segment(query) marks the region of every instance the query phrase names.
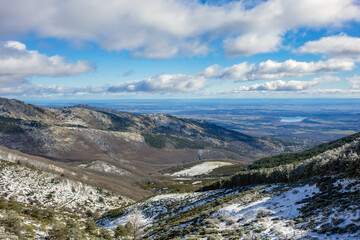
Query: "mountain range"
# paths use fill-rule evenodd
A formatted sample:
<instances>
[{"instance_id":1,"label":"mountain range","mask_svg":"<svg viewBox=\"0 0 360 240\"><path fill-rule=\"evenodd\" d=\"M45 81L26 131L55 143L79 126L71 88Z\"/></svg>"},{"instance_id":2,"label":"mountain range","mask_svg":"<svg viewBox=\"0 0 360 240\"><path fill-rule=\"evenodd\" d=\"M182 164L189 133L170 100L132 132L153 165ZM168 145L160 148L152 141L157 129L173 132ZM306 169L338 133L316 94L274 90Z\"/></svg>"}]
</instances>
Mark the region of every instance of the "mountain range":
<instances>
[{"instance_id":1,"label":"mountain range","mask_svg":"<svg viewBox=\"0 0 360 240\"><path fill-rule=\"evenodd\" d=\"M159 171L182 164L202 160L229 160L244 163L248 163L265 156L269 156L278 153L295 151L300 149L296 145L275 139L269 138L258 138L223 128L201 120L186 119L164 114L135 114L117 111L113 109L99 108L87 105L77 105L73 107L51 108L44 108L22 102L17 100L0 98L0 146L44 159L59 167L69 168L82 174L94 176L102 180L97 181L103 187L132 198L138 199L150 193L137 187L138 183L161 176Z\"/></svg>"}]
</instances>

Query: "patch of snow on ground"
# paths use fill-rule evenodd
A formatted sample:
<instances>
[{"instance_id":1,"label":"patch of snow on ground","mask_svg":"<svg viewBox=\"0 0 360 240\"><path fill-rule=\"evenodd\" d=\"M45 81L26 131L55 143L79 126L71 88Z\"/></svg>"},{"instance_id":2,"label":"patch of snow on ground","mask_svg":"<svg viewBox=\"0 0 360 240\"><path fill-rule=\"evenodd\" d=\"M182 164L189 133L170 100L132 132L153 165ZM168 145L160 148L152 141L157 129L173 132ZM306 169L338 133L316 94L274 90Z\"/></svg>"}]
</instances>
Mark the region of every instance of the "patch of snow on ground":
<instances>
[{"instance_id":1,"label":"patch of snow on ground","mask_svg":"<svg viewBox=\"0 0 360 240\"><path fill-rule=\"evenodd\" d=\"M196 176L198 175L210 173L213 170L220 167L224 166L231 165L231 163L225 162L206 162L199 164L187 169L171 174L171 176L177 177L192 176Z\"/></svg>"},{"instance_id":2,"label":"patch of snow on ground","mask_svg":"<svg viewBox=\"0 0 360 240\"><path fill-rule=\"evenodd\" d=\"M101 161L93 161L93 162L85 164L80 164L78 167L91 169L103 172L113 173L121 175L127 175L131 174L127 171L119 168L115 166L105 162Z\"/></svg>"},{"instance_id":3,"label":"patch of snow on ground","mask_svg":"<svg viewBox=\"0 0 360 240\"><path fill-rule=\"evenodd\" d=\"M267 229L267 233L271 229L286 237L291 236L300 238L306 232L292 227L287 224L290 219L296 218L299 214L298 209L303 205L295 203L314 194L319 192L318 188L314 185L312 186L306 185L304 186L290 189L277 196L269 197L265 197L247 204L241 204L237 203L226 206L220 209L217 215L220 216L225 216L225 218L235 220L236 224L229 226L224 222L219 225L220 229L234 228L234 227L255 222L256 218L261 218L265 221L259 224L255 224ZM275 217L276 221L272 220Z\"/></svg>"},{"instance_id":4,"label":"patch of snow on ground","mask_svg":"<svg viewBox=\"0 0 360 240\"><path fill-rule=\"evenodd\" d=\"M102 212L111 207L114 208L119 207L129 201L125 198L120 201L119 196L106 191L98 191L98 189L84 183L64 178L55 174L49 173L34 169L28 168L22 165L12 164L6 161L0 160L0 194L6 193L8 198L11 196L16 196L16 200L23 203L43 205L48 207L61 208L65 207L74 210L80 210L84 211L89 210L93 211L98 210Z\"/></svg>"},{"instance_id":5,"label":"patch of snow on ground","mask_svg":"<svg viewBox=\"0 0 360 240\"><path fill-rule=\"evenodd\" d=\"M120 224L125 225L129 220L132 213L137 210L140 211L147 225L156 223L160 219L158 218L164 219L175 216L192 209L198 206L208 203L225 196L238 193L238 190L224 189L206 192L190 193L166 194L158 195L141 202L131 205L121 210L122 214L114 218L104 218L99 221L98 225L103 227L112 229L116 228Z\"/></svg>"}]
</instances>

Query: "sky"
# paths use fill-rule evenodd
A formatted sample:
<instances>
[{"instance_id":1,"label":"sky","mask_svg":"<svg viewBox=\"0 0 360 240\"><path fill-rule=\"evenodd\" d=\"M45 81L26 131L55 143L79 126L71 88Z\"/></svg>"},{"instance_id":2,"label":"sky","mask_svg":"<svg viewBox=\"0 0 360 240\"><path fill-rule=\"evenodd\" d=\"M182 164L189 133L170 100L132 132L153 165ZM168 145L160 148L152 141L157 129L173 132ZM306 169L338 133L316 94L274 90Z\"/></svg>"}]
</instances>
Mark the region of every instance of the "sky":
<instances>
[{"instance_id":1,"label":"sky","mask_svg":"<svg viewBox=\"0 0 360 240\"><path fill-rule=\"evenodd\" d=\"M256 0L240 1L218 0L65 0L0 0L0 96L23 99L51 99L182 98L330 98L360 98L360 0Z\"/></svg>"}]
</instances>

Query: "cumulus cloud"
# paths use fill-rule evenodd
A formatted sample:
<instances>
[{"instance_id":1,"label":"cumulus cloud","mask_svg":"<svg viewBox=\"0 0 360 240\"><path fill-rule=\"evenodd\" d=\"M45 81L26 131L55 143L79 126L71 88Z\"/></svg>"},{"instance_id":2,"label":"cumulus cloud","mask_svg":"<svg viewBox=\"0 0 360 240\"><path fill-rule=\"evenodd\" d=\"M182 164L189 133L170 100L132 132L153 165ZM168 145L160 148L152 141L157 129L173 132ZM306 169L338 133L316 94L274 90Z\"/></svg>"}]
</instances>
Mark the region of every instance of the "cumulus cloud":
<instances>
[{"instance_id":1,"label":"cumulus cloud","mask_svg":"<svg viewBox=\"0 0 360 240\"><path fill-rule=\"evenodd\" d=\"M341 71L347 71L352 70L355 66L354 60L350 59L330 59L326 61L310 62L299 62L291 59L284 62L277 62L272 60L268 60L257 65L249 64L246 62L238 64L222 69L217 64L209 67L203 71L204 76L210 78L231 79L241 81L251 81L263 79L275 79L291 77L297 77L314 74L326 74Z\"/></svg>"},{"instance_id":2,"label":"cumulus cloud","mask_svg":"<svg viewBox=\"0 0 360 240\"><path fill-rule=\"evenodd\" d=\"M326 77L316 78L312 79L314 80L308 81L294 81L296 80L286 81L280 80L267 82L259 84L254 84L250 86L242 86L234 90L233 92L236 93L244 91L302 91L307 90L315 86L325 82L334 81L338 81L339 79L335 77L329 76L324 76Z\"/></svg>"},{"instance_id":3,"label":"cumulus cloud","mask_svg":"<svg viewBox=\"0 0 360 240\"><path fill-rule=\"evenodd\" d=\"M282 37L287 31L303 27L312 28L317 28L340 25L350 21L360 21L360 10L356 0L278 0L258 1L253 6L248 7L245 1L222 1L217 4L202 3L201 1L179 0L109 0L105 2L100 0L74 0L70 1L56 0L34 0L30 1L16 0L0 0L1 5L0 12L0 36L9 38L21 34L32 32L44 37L53 37L78 42L94 42L104 49L120 51L125 50L131 51L134 56L154 58L169 58L177 56L190 56L209 53L209 41L218 40L223 40L226 54L233 56L254 54L264 52L275 51L281 44Z\"/></svg>"},{"instance_id":4,"label":"cumulus cloud","mask_svg":"<svg viewBox=\"0 0 360 240\"><path fill-rule=\"evenodd\" d=\"M141 80L132 81L115 85L108 88L108 92L112 93L119 92L191 92L196 91L201 89L205 86L206 78L199 76L194 75L174 74L165 74Z\"/></svg>"},{"instance_id":5,"label":"cumulus cloud","mask_svg":"<svg viewBox=\"0 0 360 240\"><path fill-rule=\"evenodd\" d=\"M360 88L360 76L355 75L355 76L347 78L348 81L352 89L353 88Z\"/></svg>"},{"instance_id":6,"label":"cumulus cloud","mask_svg":"<svg viewBox=\"0 0 360 240\"><path fill-rule=\"evenodd\" d=\"M360 38L355 37L351 37L344 34L333 36L328 37L324 37L318 40L314 41L310 41L306 43L301 47L299 48L298 52L307 53L320 54L324 54L335 57L360 57Z\"/></svg>"},{"instance_id":7,"label":"cumulus cloud","mask_svg":"<svg viewBox=\"0 0 360 240\"><path fill-rule=\"evenodd\" d=\"M281 44L281 36L275 33L263 34L255 33L257 34L245 34L235 38L234 39L230 38L224 41L224 45L225 53L229 56L241 56L252 55L257 53L266 52L276 51Z\"/></svg>"},{"instance_id":8,"label":"cumulus cloud","mask_svg":"<svg viewBox=\"0 0 360 240\"><path fill-rule=\"evenodd\" d=\"M64 57L58 56L48 56L32 50L27 50L25 45L23 43L15 41L0 42L0 87L4 88L13 85L26 83L26 79L33 76L46 76L50 77L69 76L76 75L94 70L94 65L86 61L78 61L74 63L69 63L65 61Z\"/></svg>"}]
</instances>

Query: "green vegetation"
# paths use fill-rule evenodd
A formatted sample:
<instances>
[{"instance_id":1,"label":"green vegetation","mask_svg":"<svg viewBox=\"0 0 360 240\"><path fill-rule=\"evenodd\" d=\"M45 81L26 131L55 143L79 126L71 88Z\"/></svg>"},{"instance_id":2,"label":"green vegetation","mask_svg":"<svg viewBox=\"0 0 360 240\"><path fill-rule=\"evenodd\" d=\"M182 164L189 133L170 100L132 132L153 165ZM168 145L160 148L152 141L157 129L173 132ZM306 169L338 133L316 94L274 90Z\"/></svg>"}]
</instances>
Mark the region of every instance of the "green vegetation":
<instances>
[{"instance_id":1,"label":"green vegetation","mask_svg":"<svg viewBox=\"0 0 360 240\"><path fill-rule=\"evenodd\" d=\"M244 170L248 167L248 164L234 164L230 165L222 166L213 170L209 173L207 175L221 176L226 175L232 175Z\"/></svg>"},{"instance_id":2,"label":"green vegetation","mask_svg":"<svg viewBox=\"0 0 360 240\"><path fill-rule=\"evenodd\" d=\"M169 181L164 183L159 183L151 182L144 184L140 185L142 188L151 190L160 191L162 192L160 193L180 193L193 192L199 189L199 186L193 185L191 184L196 180L194 180L188 183L179 183L174 181L172 182Z\"/></svg>"},{"instance_id":3,"label":"green vegetation","mask_svg":"<svg viewBox=\"0 0 360 240\"><path fill-rule=\"evenodd\" d=\"M21 223L21 221L18 215L15 211L11 210L9 211L8 211L4 218L1 218L0 221L0 226L3 226L7 232L14 234L19 237L22 235L21 232L22 228Z\"/></svg>"},{"instance_id":4,"label":"green vegetation","mask_svg":"<svg viewBox=\"0 0 360 240\"><path fill-rule=\"evenodd\" d=\"M225 204L229 203L235 199L241 199L247 194L253 195L253 193L258 192L262 187L247 191L243 191L230 195L225 196L221 196L216 200L205 203L188 210L169 216L162 220L163 215L156 218L157 223L153 228L148 231L144 237L146 239L156 235L155 239L180 239L184 236L188 234L193 234L195 231L200 237L192 239L198 239L206 234L204 229L200 223L205 222L210 218L211 214L215 212ZM187 227L178 228L179 224ZM172 209L171 205L167 208ZM211 234L208 231L207 234Z\"/></svg>"},{"instance_id":5,"label":"green vegetation","mask_svg":"<svg viewBox=\"0 0 360 240\"><path fill-rule=\"evenodd\" d=\"M21 121L22 120L20 120L9 118L4 117L0 116L0 132L7 133L22 133L25 131L20 127Z\"/></svg>"},{"instance_id":6,"label":"green vegetation","mask_svg":"<svg viewBox=\"0 0 360 240\"><path fill-rule=\"evenodd\" d=\"M109 113L105 113L110 117L112 125L108 130L113 131L125 131L129 128L128 127L132 125L132 122L127 118L123 118L116 115Z\"/></svg>"},{"instance_id":7,"label":"green vegetation","mask_svg":"<svg viewBox=\"0 0 360 240\"><path fill-rule=\"evenodd\" d=\"M259 184L287 183L296 181L307 178L317 178L321 176L341 174L350 177L360 177L360 164L359 157L356 152L359 150L359 141L353 142L342 146L336 149L330 150L322 154L316 156L305 161L283 165L272 168L263 168L240 172L232 177L221 181L216 182L202 188L201 190L212 190L224 188L229 188ZM349 138L340 140L343 141L348 141Z\"/></svg>"},{"instance_id":8,"label":"green vegetation","mask_svg":"<svg viewBox=\"0 0 360 240\"><path fill-rule=\"evenodd\" d=\"M81 217L72 213L65 211L55 210L51 208L30 205L17 202L14 197L10 197L8 201L4 196L0 196L0 213L3 217L0 218L0 226L4 227L5 231L12 236L16 236L20 239L35 239L35 229L49 233L46 239L58 240L75 239L79 240L84 239L113 239L108 230L104 229L103 231L99 228L91 218L84 218L80 222Z\"/></svg>"},{"instance_id":9,"label":"green vegetation","mask_svg":"<svg viewBox=\"0 0 360 240\"><path fill-rule=\"evenodd\" d=\"M298 153L289 153L281 154L276 156L263 158L254 162L249 168L250 169L270 168L278 166L285 164L296 163L300 162L315 156L324 152L328 150L336 148L353 141L360 136L360 132L355 134L351 135L331 142L322 144L311 149Z\"/></svg>"},{"instance_id":10,"label":"green vegetation","mask_svg":"<svg viewBox=\"0 0 360 240\"><path fill-rule=\"evenodd\" d=\"M121 237L125 237L129 235L129 233L127 229L123 226L122 225L118 225L114 232L115 232L115 237L117 238Z\"/></svg>"},{"instance_id":11,"label":"green vegetation","mask_svg":"<svg viewBox=\"0 0 360 240\"><path fill-rule=\"evenodd\" d=\"M146 143L151 147L161 149L165 147L166 143L166 139L165 135L157 135L149 134L145 134L143 135Z\"/></svg>"}]
</instances>

